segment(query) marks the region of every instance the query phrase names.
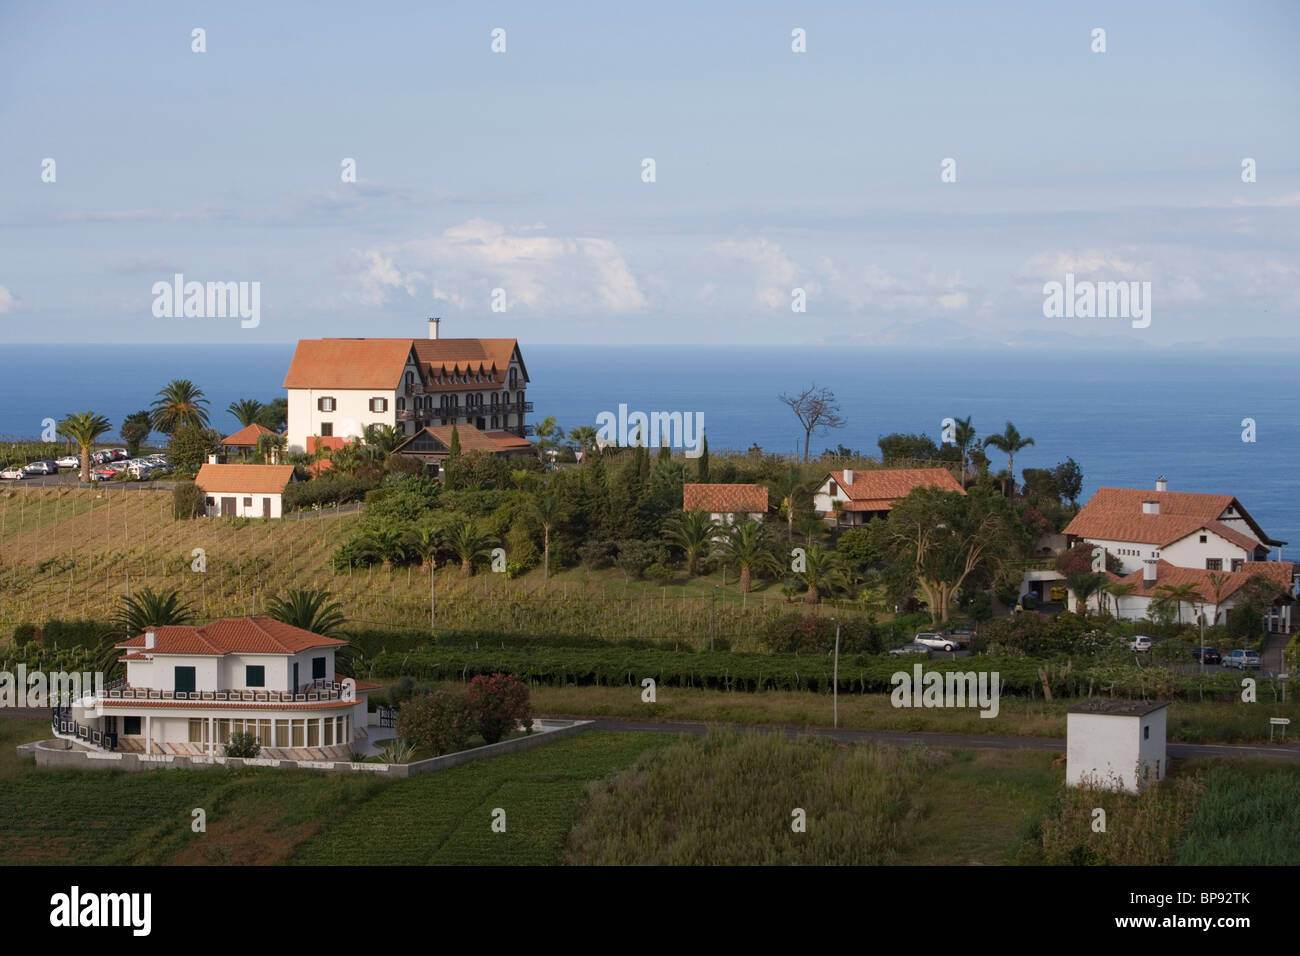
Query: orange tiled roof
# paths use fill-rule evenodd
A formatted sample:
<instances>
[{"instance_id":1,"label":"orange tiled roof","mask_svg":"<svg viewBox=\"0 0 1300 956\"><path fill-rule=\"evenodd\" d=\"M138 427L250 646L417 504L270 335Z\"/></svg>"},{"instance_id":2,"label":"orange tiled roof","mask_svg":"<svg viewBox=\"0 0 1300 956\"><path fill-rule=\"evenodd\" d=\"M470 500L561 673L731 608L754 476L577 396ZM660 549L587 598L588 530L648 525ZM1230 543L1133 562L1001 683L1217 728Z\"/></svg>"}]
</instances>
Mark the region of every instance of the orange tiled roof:
<instances>
[{"instance_id":1,"label":"orange tiled roof","mask_svg":"<svg viewBox=\"0 0 1300 956\"><path fill-rule=\"evenodd\" d=\"M842 505L844 511L886 511L891 509L893 501L907 496L912 490L922 487L931 487L946 491L965 493L961 485L946 468L930 468L926 469L893 469L853 470L854 482L850 485L845 483L843 470L830 472L827 477L835 481L850 499Z\"/></svg>"},{"instance_id":2,"label":"orange tiled roof","mask_svg":"<svg viewBox=\"0 0 1300 956\"><path fill-rule=\"evenodd\" d=\"M475 451L491 453L534 448L532 442L508 432L500 431L482 431L470 424L426 426L394 449L394 453L400 453L423 433L428 433L449 450L452 442L452 427L457 429L462 453Z\"/></svg>"},{"instance_id":3,"label":"orange tiled roof","mask_svg":"<svg viewBox=\"0 0 1300 956\"><path fill-rule=\"evenodd\" d=\"M293 654L315 647L342 646L348 642L323 636L265 617L223 618L203 626L167 625L153 628L156 639L154 649L145 651L145 634L141 634L114 646L128 650L126 659L139 660L135 653L219 656L231 653Z\"/></svg>"},{"instance_id":4,"label":"orange tiled roof","mask_svg":"<svg viewBox=\"0 0 1300 956\"><path fill-rule=\"evenodd\" d=\"M256 447L260 436L264 434L277 434L271 430L257 423L253 423L222 439L221 444L226 446L245 447Z\"/></svg>"},{"instance_id":5,"label":"orange tiled roof","mask_svg":"<svg viewBox=\"0 0 1300 956\"><path fill-rule=\"evenodd\" d=\"M1104 487L1099 489L1065 529L1065 534L1081 538L1136 542L1165 547L1206 527L1249 552L1262 543L1268 545L1285 544L1269 538L1233 496L1224 494L1207 494ZM1222 523L1218 519L1233 506L1256 534L1258 541ZM1145 514L1143 509L1144 502L1158 502L1159 514Z\"/></svg>"},{"instance_id":6,"label":"orange tiled roof","mask_svg":"<svg viewBox=\"0 0 1300 956\"><path fill-rule=\"evenodd\" d=\"M214 464L206 463L201 466L194 483L207 493L270 494L280 494L293 477L294 468L290 465Z\"/></svg>"},{"instance_id":7,"label":"orange tiled roof","mask_svg":"<svg viewBox=\"0 0 1300 956\"><path fill-rule=\"evenodd\" d=\"M1140 569L1122 577L1107 572L1109 579L1135 584L1136 588L1129 596L1158 598L1164 595L1163 586L1178 587L1187 584L1193 585L1196 592L1206 603L1214 601L1215 587L1209 576L1217 575L1226 580L1219 593L1219 603L1225 601L1256 575L1262 575L1285 587L1289 594L1291 589L1295 566L1293 562L1243 562L1242 570L1233 572L1214 572L1203 569L1178 567L1160 559L1157 563L1157 577L1155 585L1148 589L1143 586L1144 570Z\"/></svg>"},{"instance_id":8,"label":"orange tiled roof","mask_svg":"<svg viewBox=\"0 0 1300 956\"><path fill-rule=\"evenodd\" d=\"M509 365L517 347L516 339L325 338L300 340L284 382L284 388L398 389L408 359L413 351L423 379L438 374L449 376L471 375L471 381L463 383L445 383L438 388L452 390L501 386L506 384ZM520 360L524 383L528 379ZM483 381L473 382L474 376L481 376Z\"/></svg>"},{"instance_id":9,"label":"orange tiled roof","mask_svg":"<svg viewBox=\"0 0 1300 956\"><path fill-rule=\"evenodd\" d=\"M688 483L684 485L683 510L725 514L765 514L768 509L768 488L757 484Z\"/></svg>"}]
</instances>

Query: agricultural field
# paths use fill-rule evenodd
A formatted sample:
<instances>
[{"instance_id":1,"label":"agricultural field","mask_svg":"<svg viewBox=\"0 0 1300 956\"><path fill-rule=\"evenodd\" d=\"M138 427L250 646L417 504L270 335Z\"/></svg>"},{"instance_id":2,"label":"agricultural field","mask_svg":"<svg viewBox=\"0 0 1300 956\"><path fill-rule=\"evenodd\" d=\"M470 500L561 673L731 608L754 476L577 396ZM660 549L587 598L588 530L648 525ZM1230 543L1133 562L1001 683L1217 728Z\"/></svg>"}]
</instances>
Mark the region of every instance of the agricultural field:
<instances>
[{"instance_id":1,"label":"agricultural field","mask_svg":"<svg viewBox=\"0 0 1300 956\"><path fill-rule=\"evenodd\" d=\"M238 519L175 520L169 492L125 486L82 488L20 486L0 486L0 642L20 623L104 617L123 595L146 586L155 590L177 588L202 620L262 612L268 599L292 588L326 588L344 606L351 628L392 627L429 634L430 582L417 565L336 570L329 559L360 518L356 510L301 512L281 521ZM545 584L539 569L517 579L487 572L461 579L456 568L439 568L436 585L437 630L468 630L676 641L698 649L720 640L739 650L755 650L764 625L799 607L770 587L743 596L723 573L663 585L627 579L618 570L590 571L580 568L558 572ZM206 571L195 572L196 549L201 549ZM828 604L808 613L837 614ZM837 613L862 614L851 607Z\"/></svg>"}]
</instances>

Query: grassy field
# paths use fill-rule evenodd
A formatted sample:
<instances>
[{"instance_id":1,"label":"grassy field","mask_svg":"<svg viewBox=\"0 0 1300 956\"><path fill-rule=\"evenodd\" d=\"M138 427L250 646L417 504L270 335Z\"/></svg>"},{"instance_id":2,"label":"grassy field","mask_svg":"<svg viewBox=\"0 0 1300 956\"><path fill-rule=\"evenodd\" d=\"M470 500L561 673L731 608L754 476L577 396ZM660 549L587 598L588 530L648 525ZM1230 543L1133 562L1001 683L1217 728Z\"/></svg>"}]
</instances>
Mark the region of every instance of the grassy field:
<instances>
[{"instance_id":1,"label":"grassy field","mask_svg":"<svg viewBox=\"0 0 1300 956\"><path fill-rule=\"evenodd\" d=\"M269 598L290 588L317 587L330 589L355 627L401 627L428 634L429 578L414 566L335 571L329 558L359 518L356 512L336 514L329 509L279 521L236 519L174 520L170 493L118 484L91 488L46 488L17 483L0 487L0 641L7 639L16 623L101 617L121 596L141 587L178 588L202 619L261 612ZM709 645L710 633L738 649L755 650L763 624L802 605L788 603L774 586L741 596L733 576L724 583L722 573L689 580L683 575L666 587L649 581L627 581L618 570L568 569L544 583L539 569L512 581L502 574L483 573L462 580L455 569L443 568L437 582L438 628L676 640L697 648ZM204 550L206 572L192 571L196 548ZM808 613L838 613L827 606Z\"/></svg>"},{"instance_id":2,"label":"grassy field","mask_svg":"<svg viewBox=\"0 0 1300 956\"><path fill-rule=\"evenodd\" d=\"M531 690L534 712L551 716L579 716L793 726L833 726L833 701L829 693L770 690L754 693L672 687L658 687L654 704L642 703L640 687L569 686L565 687L535 686ZM1067 710L1079 701L1065 698L1052 701L1002 696L997 718L981 718L977 710L949 708L914 709L893 707L887 694L841 694L839 698L839 726L853 729L1065 738ZM1180 742L1211 743L1268 742L1270 716L1288 716L1300 726L1300 704L1244 703L1175 700L1169 703L1168 740Z\"/></svg>"}]
</instances>

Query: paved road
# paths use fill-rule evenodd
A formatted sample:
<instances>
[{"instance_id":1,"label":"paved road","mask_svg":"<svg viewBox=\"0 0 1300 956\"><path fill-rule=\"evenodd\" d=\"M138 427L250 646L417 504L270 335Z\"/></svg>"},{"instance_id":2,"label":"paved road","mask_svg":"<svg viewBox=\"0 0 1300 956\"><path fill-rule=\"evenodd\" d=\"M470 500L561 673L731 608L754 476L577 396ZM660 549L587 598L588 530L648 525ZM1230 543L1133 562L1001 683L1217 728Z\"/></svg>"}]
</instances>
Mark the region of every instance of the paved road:
<instances>
[{"instance_id":1,"label":"paved road","mask_svg":"<svg viewBox=\"0 0 1300 956\"><path fill-rule=\"evenodd\" d=\"M1060 739L1029 737L1004 737L989 735L889 731L741 724L707 724L702 722L644 721L548 714L548 718L594 720L593 729L628 732L683 733L704 734L711 725L735 730L784 733L791 737L803 735L821 736L846 742L867 741L899 745L919 743L939 747L986 749L1024 749L1065 752L1066 742ZM1300 762L1300 743L1245 745L1215 745L1168 743L1166 752L1175 757L1217 757L1242 758L1261 757Z\"/></svg>"}]
</instances>

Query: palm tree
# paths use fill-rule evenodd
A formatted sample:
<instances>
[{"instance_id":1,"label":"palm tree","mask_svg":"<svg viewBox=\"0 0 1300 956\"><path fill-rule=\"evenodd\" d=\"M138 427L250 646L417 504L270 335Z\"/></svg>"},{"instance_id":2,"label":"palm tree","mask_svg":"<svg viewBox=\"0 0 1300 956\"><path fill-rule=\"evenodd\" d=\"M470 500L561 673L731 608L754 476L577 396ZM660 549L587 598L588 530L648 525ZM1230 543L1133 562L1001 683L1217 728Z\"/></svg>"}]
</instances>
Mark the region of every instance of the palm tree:
<instances>
[{"instance_id":1,"label":"palm tree","mask_svg":"<svg viewBox=\"0 0 1300 956\"><path fill-rule=\"evenodd\" d=\"M718 525L708 512L696 510L671 517L663 531L664 537L672 544L680 548L686 557L688 575L693 576L698 574L700 558L707 554L713 539L718 529Z\"/></svg>"},{"instance_id":2,"label":"palm tree","mask_svg":"<svg viewBox=\"0 0 1300 956\"><path fill-rule=\"evenodd\" d=\"M264 407L262 403L253 399L241 399L236 402L232 402L227 408L227 412L237 419L242 427L247 427L255 423Z\"/></svg>"},{"instance_id":3,"label":"palm tree","mask_svg":"<svg viewBox=\"0 0 1300 956\"><path fill-rule=\"evenodd\" d=\"M109 430L111 425L108 419L91 411L80 413L69 413L59 425L57 431L78 444L80 457L80 481L90 483L90 449L99 437Z\"/></svg>"},{"instance_id":4,"label":"palm tree","mask_svg":"<svg viewBox=\"0 0 1300 956\"><path fill-rule=\"evenodd\" d=\"M473 574L473 562L476 558L489 555L496 540L481 530L477 521L472 518L466 518L453 528L448 535L448 543L451 549L461 560L461 576L468 577Z\"/></svg>"},{"instance_id":5,"label":"palm tree","mask_svg":"<svg viewBox=\"0 0 1300 956\"><path fill-rule=\"evenodd\" d=\"M188 380L174 380L157 393L157 398L153 404L152 423L154 429L169 435L182 426L207 427L209 418L206 407L208 403L201 390Z\"/></svg>"},{"instance_id":6,"label":"palm tree","mask_svg":"<svg viewBox=\"0 0 1300 956\"><path fill-rule=\"evenodd\" d=\"M327 637L337 637L346 620L339 603L330 601L330 591L322 589L290 590L285 598L277 596L268 601L267 608L268 615L275 620Z\"/></svg>"},{"instance_id":7,"label":"palm tree","mask_svg":"<svg viewBox=\"0 0 1300 956\"><path fill-rule=\"evenodd\" d=\"M1132 594L1136 589L1137 586L1135 582L1127 582L1116 580L1107 584L1104 589L1111 598L1114 604L1115 610L1115 617L1119 618L1120 603L1121 599Z\"/></svg>"},{"instance_id":8,"label":"palm tree","mask_svg":"<svg viewBox=\"0 0 1300 956\"><path fill-rule=\"evenodd\" d=\"M1177 623L1181 625L1181 609L1184 603L1190 605L1203 600L1202 596L1197 592L1195 584L1188 583L1180 585L1158 585L1155 590L1162 595L1154 602L1159 606L1175 605L1177 613Z\"/></svg>"},{"instance_id":9,"label":"palm tree","mask_svg":"<svg viewBox=\"0 0 1300 956\"><path fill-rule=\"evenodd\" d=\"M543 528L544 551L543 555L544 567L544 581L549 580L549 562L551 535L552 530L564 520L564 509L558 496L552 492L547 492L540 496L536 501L533 507L534 513Z\"/></svg>"},{"instance_id":10,"label":"palm tree","mask_svg":"<svg viewBox=\"0 0 1300 956\"><path fill-rule=\"evenodd\" d=\"M432 525L417 525L408 534L407 540L410 554L421 559L421 570L429 569L436 562L436 555L442 542L442 534L439 528Z\"/></svg>"},{"instance_id":11,"label":"palm tree","mask_svg":"<svg viewBox=\"0 0 1300 956\"><path fill-rule=\"evenodd\" d=\"M594 426L587 425L573 427L569 432L569 439L577 444L584 453L596 448L598 433Z\"/></svg>"},{"instance_id":12,"label":"palm tree","mask_svg":"<svg viewBox=\"0 0 1300 956\"><path fill-rule=\"evenodd\" d=\"M392 426L384 424L373 424L367 427L365 434L366 445L374 449L380 458L387 459L397 447L406 440L406 436Z\"/></svg>"},{"instance_id":13,"label":"palm tree","mask_svg":"<svg viewBox=\"0 0 1300 956\"><path fill-rule=\"evenodd\" d=\"M961 475L963 488L965 487L968 450L976 438L976 431L972 425L972 417L968 415L966 419L955 419L954 441L961 453Z\"/></svg>"},{"instance_id":14,"label":"palm tree","mask_svg":"<svg viewBox=\"0 0 1300 956\"><path fill-rule=\"evenodd\" d=\"M846 581L840 562L839 555L818 545L810 545L806 550L803 571L794 574L807 588L804 599L806 603L813 604L819 603L822 594L844 586Z\"/></svg>"},{"instance_id":15,"label":"palm tree","mask_svg":"<svg viewBox=\"0 0 1300 956\"><path fill-rule=\"evenodd\" d=\"M1108 580L1105 575L1097 573L1069 575L1070 589L1076 594L1076 605L1075 612L1080 615L1086 614L1089 600L1107 588Z\"/></svg>"},{"instance_id":16,"label":"palm tree","mask_svg":"<svg viewBox=\"0 0 1300 956\"><path fill-rule=\"evenodd\" d=\"M798 465L792 463L784 474L772 484L772 490L786 512L788 537L793 540L793 530L797 512L803 510L805 503L811 505L811 496L818 484L817 480L807 479Z\"/></svg>"},{"instance_id":17,"label":"palm tree","mask_svg":"<svg viewBox=\"0 0 1300 956\"><path fill-rule=\"evenodd\" d=\"M770 535L765 526L753 520L742 519L730 527L718 550L719 557L726 563L738 566L740 571L739 586L740 593L749 593L752 572L780 571L781 565L772 552Z\"/></svg>"},{"instance_id":18,"label":"palm tree","mask_svg":"<svg viewBox=\"0 0 1300 956\"><path fill-rule=\"evenodd\" d=\"M132 637L151 627L187 624L195 618L191 605L181 603L178 588L156 593L146 586L134 595L123 596L115 621L116 625Z\"/></svg>"},{"instance_id":19,"label":"palm tree","mask_svg":"<svg viewBox=\"0 0 1300 956\"><path fill-rule=\"evenodd\" d=\"M1014 458L1016 453L1035 444L1033 438L1022 437L1013 424L1009 420L1004 431L1001 435L990 435L984 439L984 447L993 447L1008 455L1008 468L1011 478L1013 496L1015 483Z\"/></svg>"},{"instance_id":20,"label":"palm tree","mask_svg":"<svg viewBox=\"0 0 1300 956\"><path fill-rule=\"evenodd\" d=\"M380 560L384 570L391 570L395 561L404 558L407 553L406 533L401 529L389 524L383 524L365 531L358 543L361 556L376 558Z\"/></svg>"}]
</instances>

